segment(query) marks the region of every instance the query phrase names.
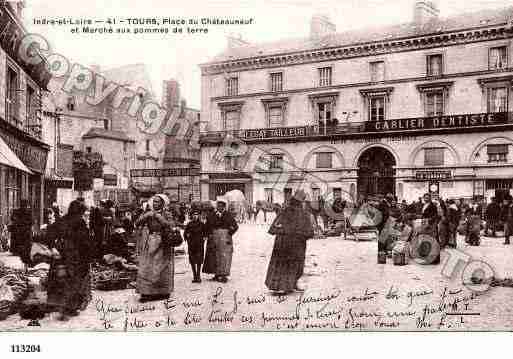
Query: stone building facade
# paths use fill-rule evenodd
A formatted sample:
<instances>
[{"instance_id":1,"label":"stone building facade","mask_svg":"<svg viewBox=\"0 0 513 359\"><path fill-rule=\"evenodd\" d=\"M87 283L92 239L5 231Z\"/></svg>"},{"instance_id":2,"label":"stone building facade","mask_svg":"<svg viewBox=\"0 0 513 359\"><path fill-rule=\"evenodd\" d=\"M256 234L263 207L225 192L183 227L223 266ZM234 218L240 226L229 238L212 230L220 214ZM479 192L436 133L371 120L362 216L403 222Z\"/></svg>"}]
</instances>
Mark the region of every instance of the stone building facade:
<instances>
[{"instance_id":1,"label":"stone building facade","mask_svg":"<svg viewBox=\"0 0 513 359\"><path fill-rule=\"evenodd\" d=\"M302 40L285 40L270 44L232 46L208 63L202 65L202 129L201 137L202 199L212 199L230 189L239 188L251 199L281 202L299 185L315 197L320 193L341 194L351 198L395 193L400 200L414 201L426 191L447 198L504 196L513 189L513 130L511 93L513 81L513 8L497 9L443 18L432 1L416 1L412 23L337 33L326 16L313 16L310 37Z\"/></svg>"},{"instance_id":2,"label":"stone building facade","mask_svg":"<svg viewBox=\"0 0 513 359\"><path fill-rule=\"evenodd\" d=\"M30 64L25 61L19 50L21 41L27 32L21 24L22 13L24 5L23 1L6 1L0 4L0 31L2 35L0 39L0 172L0 226L8 224L13 210L19 206L22 199L26 199L31 207L34 229L37 229L42 220L44 192L44 176L49 147L43 140L41 128L41 102L42 92L46 90L50 76L40 54L34 54L41 59L39 64Z\"/></svg>"}]
</instances>

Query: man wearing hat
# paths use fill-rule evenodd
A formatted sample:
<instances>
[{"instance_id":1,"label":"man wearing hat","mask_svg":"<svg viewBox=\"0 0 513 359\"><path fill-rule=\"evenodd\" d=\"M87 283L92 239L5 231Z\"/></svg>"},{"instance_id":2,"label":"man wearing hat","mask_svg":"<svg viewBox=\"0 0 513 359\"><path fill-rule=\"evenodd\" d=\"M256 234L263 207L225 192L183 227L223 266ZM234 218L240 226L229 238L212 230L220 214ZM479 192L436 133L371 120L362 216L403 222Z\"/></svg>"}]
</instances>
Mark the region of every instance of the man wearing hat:
<instances>
[{"instance_id":1,"label":"man wearing hat","mask_svg":"<svg viewBox=\"0 0 513 359\"><path fill-rule=\"evenodd\" d=\"M393 201L395 199L392 193L387 193L384 198L377 207L380 213L380 218L378 218L378 223L376 223L376 227L379 233L378 246L378 252L386 251L386 243L388 234L384 232L386 226L389 219Z\"/></svg>"},{"instance_id":2,"label":"man wearing hat","mask_svg":"<svg viewBox=\"0 0 513 359\"><path fill-rule=\"evenodd\" d=\"M184 233L184 239L186 240L187 244L189 259L192 268L193 276L192 283L201 283L200 273L204 258L204 241L208 234L206 224L201 221L200 216L200 210L196 208L191 211L191 221L186 226Z\"/></svg>"},{"instance_id":3,"label":"man wearing hat","mask_svg":"<svg viewBox=\"0 0 513 359\"><path fill-rule=\"evenodd\" d=\"M209 239L207 243L207 250L203 270L204 273L215 275L213 279L222 283L226 283L230 274L231 264L233 253L233 244L232 237L238 229L238 225L231 213L227 211L228 201L225 197L217 197L216 211L207 218L207 228L209 235Z\"/></svg>"},{"instance_id":4,"label":"man wearing hat","mask_svg":"<svg viewBox=\"0 0 513 359\"><path fill-rule=\"evenodd\" d=\"M269 230L269 234L276 236L274 245L265 280L265 285L272 291L283 294L292 293L295 289L300 291L304 289L298 287L298 281L303 274L306 256L307 240L314 236L314 227L309 213L303 208L303 204L307 196L303 190L298 190L290 199L287 205L273 222Z\"/></svg>"}]
</instances>

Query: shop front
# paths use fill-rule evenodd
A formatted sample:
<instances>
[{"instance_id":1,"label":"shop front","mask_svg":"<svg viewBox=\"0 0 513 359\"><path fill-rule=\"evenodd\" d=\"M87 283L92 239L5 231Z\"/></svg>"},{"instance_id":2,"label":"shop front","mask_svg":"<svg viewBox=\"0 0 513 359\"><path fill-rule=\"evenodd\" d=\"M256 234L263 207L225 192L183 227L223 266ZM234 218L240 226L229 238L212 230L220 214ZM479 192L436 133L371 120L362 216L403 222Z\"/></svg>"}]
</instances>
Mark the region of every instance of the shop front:
<instances>
[{"instance_id":1,"label":"shop front","mask_svg":"<svg viewBox=\"0 0 513 359\"><path fill-rule=\"evenodd\" d=\"M238 190L242 192L247 200L251 203L253 199L253 183L252 178L250 175L242 173L210 173L206 182L208 185L208 200L216 200L217 196L221 196L230 191L234 190Z\"/></svg>"},{"instance_id":2,"label":"shop front","mask_svg":"<svg viewBox=\"0 0 513 359\"><path fill-rule=\"evenodd\" d=\"M12 211L19 206L22 199L27 199L32 210L34 229L38 229L42 222L44 199L44 175L49 146L9 124L4 121L0 121L0 139L2 142L2 154L5 160L1 162L0 185L0 207L1 224L9 223Z\"/></svg>"}]
</instances>

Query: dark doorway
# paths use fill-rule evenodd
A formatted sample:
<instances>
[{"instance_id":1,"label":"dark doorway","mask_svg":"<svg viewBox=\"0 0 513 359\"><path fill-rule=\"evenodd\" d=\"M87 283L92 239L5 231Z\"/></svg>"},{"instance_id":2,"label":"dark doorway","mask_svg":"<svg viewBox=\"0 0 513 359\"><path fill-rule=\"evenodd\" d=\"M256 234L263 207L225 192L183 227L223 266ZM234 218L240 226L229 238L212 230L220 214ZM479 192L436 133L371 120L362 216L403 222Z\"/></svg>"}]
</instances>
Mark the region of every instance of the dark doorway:
<instances>
[{"instance_id":1,"label":"dark doorway","mask_svg":"<svg viewBox=\"0 0 513 359\"><path fill-rule=\"evenodd\" d=\"M396 164L394 157L389 151L381 147L373 147L364 151L361 155L358 161L358 198L384 195L387 193L395 194L395 171L394 167Z\"/></svg>"},{"instance_id":2,"label":"dark doorway","mask_svg":"<svg viewBox=\"0 0 513 359\"><path fill-rule=\"evenodd\" d=\"M245 183L214 183L210 185L210 199L215 201L217 197L223 195L227 192L231 191L232 190L240 190L245 196L246 194L245 187Z\"/></svg>"}]
</instances>

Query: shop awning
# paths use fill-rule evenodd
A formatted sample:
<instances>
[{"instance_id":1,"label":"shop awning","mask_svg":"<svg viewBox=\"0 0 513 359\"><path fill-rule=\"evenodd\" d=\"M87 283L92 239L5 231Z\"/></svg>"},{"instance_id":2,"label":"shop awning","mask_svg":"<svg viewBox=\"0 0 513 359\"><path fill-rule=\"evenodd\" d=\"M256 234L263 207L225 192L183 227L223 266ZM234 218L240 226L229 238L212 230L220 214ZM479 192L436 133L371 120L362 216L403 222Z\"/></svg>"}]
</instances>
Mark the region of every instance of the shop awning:
<instances>
[{"instance_id":1,"label":"shop awning","mask_svg":"<svg viewBox=\"0 0 513 359\"><path fill-rule=\"evenodd\" d=\"M0 164L16 168L27 173L32 174L33 172L29 169L25 165L16 155L9 147L0 136Z\"/></svg>"}]
</instances>

